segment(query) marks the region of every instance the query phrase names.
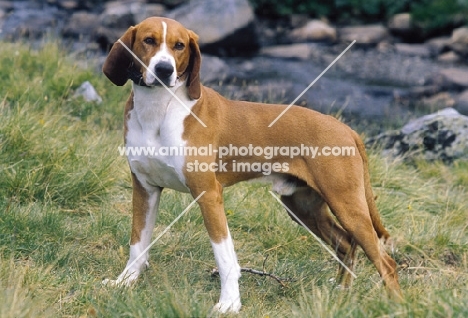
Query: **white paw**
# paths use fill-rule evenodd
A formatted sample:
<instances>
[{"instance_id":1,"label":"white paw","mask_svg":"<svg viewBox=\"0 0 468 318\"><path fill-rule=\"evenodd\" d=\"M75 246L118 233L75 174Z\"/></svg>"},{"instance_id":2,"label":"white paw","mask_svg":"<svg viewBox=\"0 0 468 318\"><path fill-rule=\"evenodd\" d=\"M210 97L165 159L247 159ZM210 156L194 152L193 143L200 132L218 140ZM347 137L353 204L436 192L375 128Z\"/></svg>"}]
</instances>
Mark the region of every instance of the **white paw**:
<instances>
[{"instance_id":1,"label":"white paw","mask_svg":"<svg viewBox=\"0 0 468 318\"><path fill-rule=\"evenodd\" d=\"M241 304L240 300L234 300L236 301L228 302L219 302L213 307L212 311L215 311L221 313L237 313L239 312L241 308Z\"/></svg>"},{"instance_id":2,"label":"white paw","mask_svg":"<svg viewBox=\"0 0 468 318\"><path fill-rule=\"evenodd\" d=\"M106 286L115 287L131 287L136 281L139 275L135 272L134 272L130 274L128 273L123 273L115 280L108 279L104 279L101 284Z\"/></svg>"}]
</instances>

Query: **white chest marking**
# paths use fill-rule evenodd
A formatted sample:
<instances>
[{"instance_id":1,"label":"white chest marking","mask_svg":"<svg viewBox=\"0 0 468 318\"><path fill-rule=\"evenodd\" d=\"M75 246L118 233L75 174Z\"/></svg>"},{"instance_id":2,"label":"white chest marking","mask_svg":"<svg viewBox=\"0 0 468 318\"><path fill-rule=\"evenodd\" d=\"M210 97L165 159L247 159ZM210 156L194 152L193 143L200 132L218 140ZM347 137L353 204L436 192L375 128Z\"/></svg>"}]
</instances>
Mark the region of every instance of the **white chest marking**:
<instances>
[{"instance_id":1,"label":"white chest marking","mask_svg":"<svg viewBox=\"0 0 468 318\"><path fill-rule=\"evenodd\" d=\"M178 83L171 90L184 102L187 107L182 106L164 87L157 87L147 88L134 85L134 108L130 111L127 126L126 145L127 149L140 149L140 152L129 152L127 157L132 171L142 183L146 187L151 185L169 188L184 192L188 192L183 171L185 164L185 157L181 155L171 155L159 152L164 148L175 147L182 147L186 146L186 141L182 139L184 119L190 115L189 111L197 100L189 100L184 83Z\"/></svg>"}]
</instances>

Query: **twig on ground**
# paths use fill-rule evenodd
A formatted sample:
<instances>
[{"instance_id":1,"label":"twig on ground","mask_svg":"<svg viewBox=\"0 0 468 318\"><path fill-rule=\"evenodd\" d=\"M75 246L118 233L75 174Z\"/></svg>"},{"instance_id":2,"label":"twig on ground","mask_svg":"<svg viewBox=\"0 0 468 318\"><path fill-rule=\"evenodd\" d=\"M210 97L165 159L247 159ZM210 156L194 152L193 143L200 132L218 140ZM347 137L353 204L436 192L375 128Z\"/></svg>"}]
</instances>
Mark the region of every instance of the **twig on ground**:
<instances>
[{"instance_id":1,"label":"twig on ground","mask_svg":"<svg viewBox=\"0 0 468 318\"><path fill-rule=\"evenodd\" d=\"M265 272L264 270L262 271L250 268L241 268L241 272L245 272L262 276L266 276L270 277L274 279L283 287L287 287L286 283L284 282L289 282L294 280L291 278L285 278L279 277L271 273ZM217 268L215 268L211 270L211 275L214 276L219 276L219 272Z\"/></svg>"}]
</instances>

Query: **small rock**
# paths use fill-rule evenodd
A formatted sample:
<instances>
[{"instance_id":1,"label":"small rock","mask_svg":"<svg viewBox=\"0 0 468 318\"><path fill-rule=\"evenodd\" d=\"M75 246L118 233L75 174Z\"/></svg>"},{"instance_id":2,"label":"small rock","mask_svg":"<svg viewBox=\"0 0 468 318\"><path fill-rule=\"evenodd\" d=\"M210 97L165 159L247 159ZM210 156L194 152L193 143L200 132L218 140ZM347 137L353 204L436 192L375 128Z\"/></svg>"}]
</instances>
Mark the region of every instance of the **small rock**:
<instances>
[{"instance_id":1,"label":"small rock","mask_svg":"<svg viewBox=\"0 0 468 318\"><path fill-rule=\"evenodd\" d=\"M395 51L403 55L413 56L417 56L427 58L431 56L430 50L426 45L422 44L412 44L400 43L396 43L395 46Z\"/></svg>"},{"instance_id":2,"label":"small rock","mask_svg":"<svg viewBox=\"0 0 468 318\"><path fill-rule=\"evenodd\" d=\"M217 82L222 81L224 77L226 77L229 72L229 66L220 58L215 56L203 55L202 58L201 71L200 69L201 75L201 79L203 83L213 82Z\"/></svg>"},{"instance_id":3,"label":"small rock","mask_svg":"<svg viewBox=\"0 0 468 318\"><path fill-rule=\"evenodd\" d=\"M261 55L278 58L287 58L305 60L309 59L311 55L313 50L313 46L309 44L305 43L297 43L297 44L273 46L262 48L259 53Z\"/></svg>"},{"instance_id":4,"label":"small rock","mask_svg":"<svg viewBox=\"0 0 468 318\"><path fill-rule=\"evenodd\" d=\"M102 99L98 94L95 89L89 81L85 81L80 87L78 87L73 96L74 97L76 98L80 96L83 97L84 100L88 102L92 102L93 101L99 104L102 102Z\"/></svg>"},{"instance_id":5,"label":"small rock","mask_svg":"<svg viewBox=\"0 0 468 318\"><path fill-rule=\"evenodd\" d=\"M357 44L378 44L378 43L389 39L389 34L386 28L380 24L378 25L373 25L354 27L345 27L338 30L340 40L346 42L351 42L356 40Z\"/></svg>"},{"instance_id":6,"label":"small rock","mask_svg":"<svg viewBox=\"0 0 468 318\"><path fill-rule=\"evenodd\" d=\"M422 99L421 102L423 108L433 112L439 110L450 107L452 107L455 105L455 101L453 97L448 93L444 92L425 98Z\"/></svg>"},{"instance_id":7,"label":"small rock","mask_svg":"<svg viewBox=\"0 0 468 318\"><path fill-rule=\"evenodd\" d=\"M376 48L378 52L386 53L390 52L394 52L395 49L393 44L390 43L385 41L383 41L378 43Z\"/></svg>"},{"instance_id":8,"label":"small rock","mask_svg":"<svg viewBox=\"0 0 468 318\"><path fill-rule=\"evenodd\" d=\"M415 29L412 22L411 14L409 13L399 13L401 14L396 14L390 18L387 24L388 28L389 28L390 32L399 36L406 37L410 37L414 35L415 33Z\"/></svg>"},{"instance_id":9,"label":"small rock","mask_svg":"<svg viewBox=\"0 0 468 318\"><path fill-rule=\"evenodd\" d=\"M408 30L412 27L411 17L411 13L399 13L401 14L396 14L391 17L388 22L388 27L391 31Z\"/></svg>"},{"instance_id":10,"label":"small rock","mask_svg":"<svg viewBox=\"0 0 468 318\"><path fill-rule=\"evenodd\" d=\"M444 63L451 64L456 63L461 61L461 57L456 53L452 51L450 51L439 55L437 58L438 61Z\"/></svg>"},{"instance_id":11,"label":"small rock","mask_svg":"<svg viewBox=\"0 0 468 318\"><path fill-rule=\"evenodd\" d=\"M448 68L440 71L440 73L445 81L447 85L466 87L468 87L468 69L464 68Z\"/></svg>"},{"instance_id":12,"label":"small rock","mask_svg":"<svg viewBox=\"0 0 468 318\"><path fill-rule=\"evenodd\" d=\"M337 38L337 34L336 29L332 27L328 24L320 20L311 20L304 26L300 28L294 29L291 33L291 37L294 42L335 42Z\"/></svg>"},{"instance_id":13,"label":"small rock","mask_svg":"<svg viewBox=\"0 0 468 318\"><path fill-rule=\"evenodd\" d=\"M424 97L427 97L432 96L440 92L441 91L441 87L437 85L426 85L424 86L419 86L411 87L408 89L401 92L397 90L395 91L394 92L394 96L395 100L409 100L420 99Z\"/></svg>"},{"instance_id":14,"label":"small rock","mask_svg":"<svg viewBox=\"0 0 468 318\"><path fill-rule=\"evenodd\" d=\"M80 6L80 2L75 0L60 0L62 1L57 1L57 5L61 8L67 10L75 10L79 8Z\"/></svg>"},{"instance_id":15,"label":"small rock","mask_svg":"<svg viewBox=\"0 0 468 318\"><path fill-rule=\"evenodd\" d=\"M461 94L457 96L456 101L455 107L459 112L463 114L468 115L468 90L466 90L461 93Z\"/></svg>"},{"instance_id":16,"label":"small rock","mask_svg":"<svg viewBox=\"0 0 468 318\"><path fill-rule=\"evenodd\" d=\"M66 25L63 30L63 35L65 36L79 38L80 36L93 34L99 25L99 15L91 13L85 12L75 12L70 18L70 19Z\"/></svg>"},{"instance_id":17,"label":"small rock","mask_svg":"<svg viewBox=\"0 0 468 318\"><path fill-rule=\"evenodd\" d=\"M455 29L452 34L450 47L456 52L461 55L464 56L468 56L468 27L463 27L461 28Z\"/></svg>"},{"instance_id":18,"label":"small rock","mask_svg":"<svg viewBox=\"0 0 468 318\"><path fill-rule=\"evenodd\" d=\"M127 29L127 28L122 29L116 28L99 27L96 31L94 37L95 37L95 41L98 43L102 50L106 51L110 51L109 50L114 43L124 34Z\"/></svg>"},{"instance_id":19,"label":"small rock","mask_svg":"<svg viewBox=\"0 0 468 318\"><path fill-rule=\"evenodd\" d=\"M433 56L437 56L438 55L449 50L450 49L451 39L450 37L438 37L428 40L426 43Z\"/></svg>"},{"instance_id":20,"label":"small rock","mask_svg":"<svg viewBox=\"0 0 468 318\"><path fill-rule=\"evenodd\" d=\"M295 28L299 28L302 27L308 23L310 19L309 15L305 14L296 14L292 13L294 14L289 15L289 22L291 27L295 29Z\"/></svg>"}]
</instances>

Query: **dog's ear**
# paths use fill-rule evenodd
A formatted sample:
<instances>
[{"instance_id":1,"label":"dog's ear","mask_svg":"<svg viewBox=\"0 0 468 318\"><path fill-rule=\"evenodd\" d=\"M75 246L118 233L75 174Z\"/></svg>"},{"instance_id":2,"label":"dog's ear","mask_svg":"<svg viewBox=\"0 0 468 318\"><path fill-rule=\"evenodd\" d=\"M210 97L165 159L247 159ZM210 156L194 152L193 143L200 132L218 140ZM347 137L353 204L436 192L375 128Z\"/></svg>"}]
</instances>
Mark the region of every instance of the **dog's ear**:
<instances>
[{"instance_id":1,"label":"dog's ear","mask_svg":"<svg viewBox=\"0 0 468 318\"><path fill-rule=\"evenodd\" d=\"M190 38L190 66L189 64L190 74L187 82L189 98L194 99L199 99L201 95L200 69L201 67L201 54L198 43L198 35L193 32L194 31L189 30Z\"/></svg>"},{"instance_id":2,"label":"dog's ear","mask_svg":"<svg viewBox=\"0 0 468 318\"><path fill-rule=\"evenodd\" d=\"M113 45L104 63L102 70L104 74L108 77L111 82L118 86L122 86L127 82L128 78L128 69L132 62L132 56L124 46L117 40ZM124 34L120 39L128 48L132 48L134 40L136 27L130 27Z\"/></svg>"}]
</instances>

